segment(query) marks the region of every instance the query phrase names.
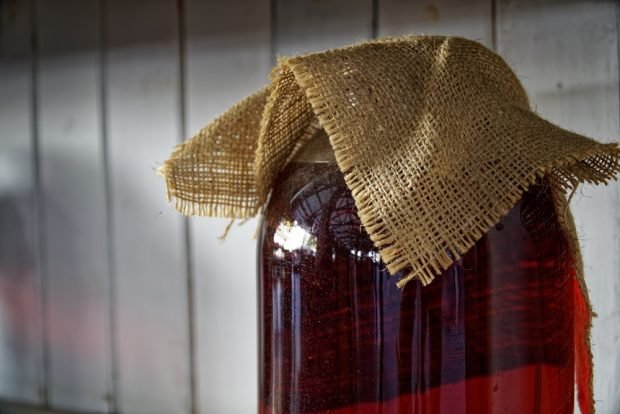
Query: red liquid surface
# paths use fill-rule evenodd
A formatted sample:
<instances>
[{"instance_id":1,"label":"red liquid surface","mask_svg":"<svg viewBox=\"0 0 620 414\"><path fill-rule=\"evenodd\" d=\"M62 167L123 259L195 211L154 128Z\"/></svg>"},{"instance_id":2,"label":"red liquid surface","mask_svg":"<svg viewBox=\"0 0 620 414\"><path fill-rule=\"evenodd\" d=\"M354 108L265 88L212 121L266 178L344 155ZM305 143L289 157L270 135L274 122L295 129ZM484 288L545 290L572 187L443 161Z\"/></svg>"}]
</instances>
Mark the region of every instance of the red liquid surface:
<instances>
[{"instance_id":1,"label":"red liquid surface","mask_svg":"<svg viewBox=\"0 0 620 414\"><path fill-rule=\"evenodd\" d=\"M502 221L428 287L412 281L402 291L396 287L397 276L390 276L360 222L351 194L335 164L292 163L280 176L267 209L261 235L259 295L260 313L260 413L573 413L574 374L573 327L574 276L566 242L557 221L549 191L542 185L532 187Z\"/></svg>"}]
</instances>

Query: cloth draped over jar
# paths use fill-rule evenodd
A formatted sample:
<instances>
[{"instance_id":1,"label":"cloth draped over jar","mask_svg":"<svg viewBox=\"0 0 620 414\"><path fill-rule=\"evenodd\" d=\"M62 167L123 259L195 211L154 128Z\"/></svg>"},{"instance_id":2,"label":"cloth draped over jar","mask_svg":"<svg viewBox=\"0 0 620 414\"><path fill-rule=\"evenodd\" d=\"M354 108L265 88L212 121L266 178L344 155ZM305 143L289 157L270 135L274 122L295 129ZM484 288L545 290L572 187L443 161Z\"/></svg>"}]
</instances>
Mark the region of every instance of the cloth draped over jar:
<instances>
[{"instance_id":1,"label":"cloth draped over jar","mask_svg":"<svg viewBox=\"0 0 620 414\"><path fill-rule=\"evenodd\" d=\"M382 39L333 50L301 56L280 58L266 87L237 104L178 147L159 170L166 180L168 196L182 214L240 218L256 216L266 203L277 175L320 127L327 133L338 165L353 196L360 219L390 273L405 275L397 282L401 287L414 278L426 285L469 249L519 201L526 188L543 178L553 187L558 215L571 246L580 293L576 301L576 345L579 403L583 413L593 412L592 373L589 333L592 313L584 281L577 237L565 196L582 183L605 184L620 171L620 151L616 144L603 144L561 128L539 117L531 108L522 85L503 59L477 42L455 37L416 36Z\"/></svg>"}]
</instances>

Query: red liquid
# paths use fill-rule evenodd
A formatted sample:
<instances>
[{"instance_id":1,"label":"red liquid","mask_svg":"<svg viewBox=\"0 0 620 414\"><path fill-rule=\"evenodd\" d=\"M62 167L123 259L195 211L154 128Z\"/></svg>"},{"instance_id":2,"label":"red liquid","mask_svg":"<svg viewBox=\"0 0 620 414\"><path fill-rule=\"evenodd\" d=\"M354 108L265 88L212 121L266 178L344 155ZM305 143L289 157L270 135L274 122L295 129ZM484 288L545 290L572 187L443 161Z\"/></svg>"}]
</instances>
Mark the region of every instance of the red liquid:
<instances>
[{"instance_id":1,"label":"red liquid","mask_svg":"<svg viewBox=\"0 0 620 414\"><path fill-rule=\"evenodd\" d=\"M267 210L261 236L260 263L260 413L573 413L574 374L573 327L574 276L565 238L557 223L550 194L542 185L531 188L517 206L464 256L426 288L414 280L401 291L396 286L397 277L390 277L359 220L353 200L337 167L332 164L292 163L280 176Z\"/></svg>"}]
</instances>

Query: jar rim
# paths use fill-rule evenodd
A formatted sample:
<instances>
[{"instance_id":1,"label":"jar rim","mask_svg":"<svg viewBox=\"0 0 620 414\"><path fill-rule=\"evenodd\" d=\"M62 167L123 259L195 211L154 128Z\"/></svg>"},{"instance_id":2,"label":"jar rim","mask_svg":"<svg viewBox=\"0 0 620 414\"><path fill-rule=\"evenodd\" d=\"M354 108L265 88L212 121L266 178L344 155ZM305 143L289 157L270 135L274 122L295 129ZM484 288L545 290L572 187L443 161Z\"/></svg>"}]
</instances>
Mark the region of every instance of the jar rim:
<instances>
[{"instance_id":1,"label":"jar rim","mask_svg":"<svg viewBox=\"0 0 620 414\"><path fill-rule=\"evenodd\" d=\"M291 162L316 163L336 163L335 154L331 145L327 134L322 128L318 128L314 134L309 138L305 144L303 144L292 159Z\"/></svg>"}]
</instances>

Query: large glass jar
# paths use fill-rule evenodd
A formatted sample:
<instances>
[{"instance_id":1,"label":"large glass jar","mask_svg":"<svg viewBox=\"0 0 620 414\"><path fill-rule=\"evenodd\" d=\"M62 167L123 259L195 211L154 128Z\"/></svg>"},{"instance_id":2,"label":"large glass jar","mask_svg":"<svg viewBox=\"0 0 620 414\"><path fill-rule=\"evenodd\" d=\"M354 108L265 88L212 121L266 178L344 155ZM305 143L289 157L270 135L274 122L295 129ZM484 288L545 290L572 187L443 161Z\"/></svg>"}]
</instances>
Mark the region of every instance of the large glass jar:
<instances>
[{"instance_id":1,"label":"large glass jar","mask_svg":"<svg viewBox=\"0 0 620 414\"><path fill-rule=\"evenodd\" d=\"M462 257L426 287L413 280L400 290L396 285L399 275L390 276L359 220L356 208L324 134L317 135L281 173L266 209L259 245L259 277L260 413L572 413L574 394L573 308L574 278L568 246L556 217L550 190L543 182L530 188L515 207Z\"/></svg>"}]
</instances>

